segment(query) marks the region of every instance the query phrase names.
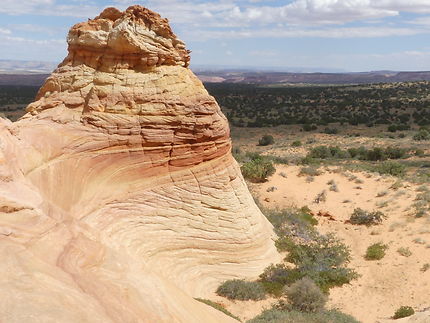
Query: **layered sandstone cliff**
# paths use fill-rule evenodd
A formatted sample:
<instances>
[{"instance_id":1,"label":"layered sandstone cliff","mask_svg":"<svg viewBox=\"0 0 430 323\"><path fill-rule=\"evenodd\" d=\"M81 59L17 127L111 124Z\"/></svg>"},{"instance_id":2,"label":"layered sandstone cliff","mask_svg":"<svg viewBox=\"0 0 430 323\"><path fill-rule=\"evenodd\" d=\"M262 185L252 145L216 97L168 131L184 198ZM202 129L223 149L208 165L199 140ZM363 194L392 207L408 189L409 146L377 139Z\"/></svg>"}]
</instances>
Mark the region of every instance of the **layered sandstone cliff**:
<instances>
[{"instance_id":1,"label":"layered sandstone cliff","mask_svg":"<svg viewBox=\"0 0 430 323\"><path fill-rule=\"evenodd\" d=\"M42 86L35 101L28 106L26 116L16 123L0 120L0 271L0 318L6 322L230 322L230 317L192 299L210 295L222 280L237 277L255 277L269 264L278 260L272 237L272 228L253 202L230 150L231 146L228 124L215 101L188 67L190 58L183 42L174 35L166 19L140 6L133 6L122 12L112 8L105 9L97 18L73 26L68 35L69 54Z\"/></svg>"}]
</instances>

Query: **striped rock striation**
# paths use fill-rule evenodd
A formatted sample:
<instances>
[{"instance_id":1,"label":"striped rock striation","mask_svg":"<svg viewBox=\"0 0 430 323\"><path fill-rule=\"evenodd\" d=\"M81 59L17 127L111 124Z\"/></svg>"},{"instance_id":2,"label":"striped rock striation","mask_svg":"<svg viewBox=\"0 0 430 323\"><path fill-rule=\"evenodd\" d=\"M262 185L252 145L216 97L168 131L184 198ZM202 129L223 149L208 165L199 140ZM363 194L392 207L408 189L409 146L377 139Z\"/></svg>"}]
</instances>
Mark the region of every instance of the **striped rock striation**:
<instances>
[{"instance_id":1,"label":"striped rock striation","mask_svg":"<svg viewBox=\"0 0 430 323\"><path fill-rule=\"evenodd\" d=\"M232 157L228 123L215 101L188 67L190 58L183 42L174 35L167 21L144 7L134 6L123 12L113 8L106 9L96 18L72 27L68 36L69 54L42 86L35 101L28 106L26 116L14 123L4 120L0 122L0 269L0 317L3 322L236 322L227 316L197 301L193 297L209 297L222 280L239 277L255 277L269 264L279 259L273 243L273 229L257 207L248 191L236 162Z\"/></svg>"}]
</instances>

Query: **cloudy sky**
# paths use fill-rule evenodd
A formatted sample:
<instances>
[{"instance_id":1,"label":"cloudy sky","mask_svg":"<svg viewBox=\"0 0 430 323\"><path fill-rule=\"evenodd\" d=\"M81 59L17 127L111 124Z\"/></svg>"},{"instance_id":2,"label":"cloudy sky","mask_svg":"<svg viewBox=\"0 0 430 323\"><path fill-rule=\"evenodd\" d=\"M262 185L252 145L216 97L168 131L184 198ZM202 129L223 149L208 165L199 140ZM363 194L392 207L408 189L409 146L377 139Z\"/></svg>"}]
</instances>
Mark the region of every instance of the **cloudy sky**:
<instances>
[{"instance_id":1,"label":"cloudy sky","mask_svg":"<svg viewBox=\"0 0 430 323\"><path fill-rule=\"evenodd\" d=\"M320 70L331 69L350 71L393 70L430 70L430 0L213 0L66 0L0 0L0 59L33 60L60 62L66 53L66 34L71 25L95 16L105 7L114 6L124 9L131 4L140 4L158 12L169 19L176 33L192 51L192 65L215 65L269 67L296 67Z\"/></svg>"}]
</instances>

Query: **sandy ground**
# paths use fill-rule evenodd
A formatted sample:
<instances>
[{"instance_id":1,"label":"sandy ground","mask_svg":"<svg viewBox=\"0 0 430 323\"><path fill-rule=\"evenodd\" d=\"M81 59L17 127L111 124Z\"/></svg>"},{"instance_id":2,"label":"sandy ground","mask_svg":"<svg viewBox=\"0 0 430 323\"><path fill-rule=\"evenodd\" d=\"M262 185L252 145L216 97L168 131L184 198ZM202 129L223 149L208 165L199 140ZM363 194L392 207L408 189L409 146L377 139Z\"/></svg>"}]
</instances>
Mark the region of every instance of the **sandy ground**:
<instances>
[{"instance_id":1,"label":"sandy ground","mask_svg":"<svg viewBox=\"0 0 430 323\"><path fill-rule=\"evenodd\" d=\"M328 307L335 308L352 315L363 323L386 322L400 306L411 306L417 311L428 309L430 305L430 269L425 272L421 271L423 265L430 262L430 217L415 218L415 209L411 207L417 195L418 185L401 182L401 187L395 189L391 186L397 182L393 177L364 173L339 172L335 167L319 169L324 172L318 176L314 176L312 181L306 176L298 176L301 167L278 165L276 173L264 184L249 184L251 190L259 199L262 205L267 208L283 208L293 206L307 206L316 214L320 211L331 214L331 218L316 216L319 222L318 227L319 232L334 232L350 248L352 257L350 267L355 269L361 276L348 285L338 288L331 289ZM245 321L259 314L262 310L270 308L276 300L268 299L258 302L230 301L220 297L214 297L214 301L221 303L230 311ZM382 224L370 227L353 225L344 223L350 216L354 209L359 207L367 211L381 210L387 217ZM388 245L385 257L378 261L368 261L363 258L368 246L377 242L381 242ZM315 196L326 190L326 202L315 203ZM401 256L397 250L401 247L411 250L411 256ZM338 192L330 190L329 181L335 181Z\"/></svg>"},{"instance_id":2,"label":"sandy ground","mask_svg":"<svg viewBox=\"0 0 430 323\"><path fill-rule=\"evenodd\" d=\"M417 185L403 183L400 189L389 188L397 181L393 178L363 173L336 172L335 168L325 169L323 174L313 177L312 183L307 176L299 176L300 166L278 166L276 173L264 184L252 185L251 189L256 193L265 208L282 208L292 206L309 206L316 214L320 211L328 212L335 220L318 216L319 223L318 227L321 232L334 232L351 248L352 260L350 264L361 276L349 285L332 289L330 295L329 307L337 308L344 312L352 315L364 323L373 323L381 319L386 319L393 315L394 311L402 305L412 306L416 311L430 307L430 269L424 273L420 270L425 263L430 263L430 219L426 217L418 219L414 217L414 209L410 206L415 202ZM370 227L353 225L344 223L357 207L370 211L379 210L389 217L380 225ZM380 241L389 246L385 257L378 261L368 261L363 258L368 246ZM327 193L326 202L314 203L315 197L323 191ZM402 256L397 251L400 247L409 248L412 254L408 257ZM327 183L332 180L337 184L338 192L332 191Z\"/></svg>"}]
</instances>

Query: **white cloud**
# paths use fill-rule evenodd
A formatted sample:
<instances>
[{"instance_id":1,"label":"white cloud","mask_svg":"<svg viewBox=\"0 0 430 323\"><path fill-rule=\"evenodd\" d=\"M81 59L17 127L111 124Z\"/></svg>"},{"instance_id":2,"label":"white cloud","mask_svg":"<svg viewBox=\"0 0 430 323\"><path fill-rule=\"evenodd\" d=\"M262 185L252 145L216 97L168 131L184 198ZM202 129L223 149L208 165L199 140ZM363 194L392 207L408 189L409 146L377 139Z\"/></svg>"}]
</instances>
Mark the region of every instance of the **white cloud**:
<instances>
[{"instance_id":1,"label":"white cloud","mask_svg":"<svg viewBox=\"0 0 430 323\"><path fill-rule=\"evenodd\" d=\"M408 21L408 23L413 24L419 25L430 26L430 16L423 16L425 17L420 17L413 20Z\"/></svg>"},{"instance_id":2,"label":"white cloud","mask_svg":"<svg viewBox=\"0 0 430 323\"><path fill-rule=\"evenodd\" d=\"M67 44L65 40L53 39L37 40L0 34L0 44L7 44L7 46L2 46L2 49L0 53L0 59L10 59L12 58L18 60L29 60L58 61L66 55ZM31 53L29 57L29 52Z\"/></svg>"},{"instance_id":3,"label":"white cloud","mask_svg":"<svg viewBox=\"0 0 430 323\"><path fill-rule=\"evenodd\" d=\"M95 16L104 8L86 3L87 4L79 4L74 1L77 4L63 4L55 0L2 0L0 7L0 13L11 15L20 15L29 14L34 15L57 16L86 17L86 18Z\"/></svg>"},{"instance_id":4,"label":"white cloud","mask_svg":"<svg viewBox=\"0 0 430 323\"><path fill-rule=\"evenodd\" d=\"M1 28L0 29L0 34L11 34L11 31L9 29Z\"/></svg>"},{"instance_id":5,"label":"white cloud","mask_svg":"<svg viewBox=\"0 0 430 323\"><path fill-rule=\"evenodd\" d=\"M273 29L268 28L256 30L248 30L248 29L224 31L196 31L186 34L187 38L193 39L196 41L204 41L210 39L231 39L254 38L340 38L370 38L396 36L407 36L421 34L430 34L430 29L426 28L421 28L379 27L339 27L337 28L303 29L281 29L277 28Z\"/></svg>"}]
</instances>

